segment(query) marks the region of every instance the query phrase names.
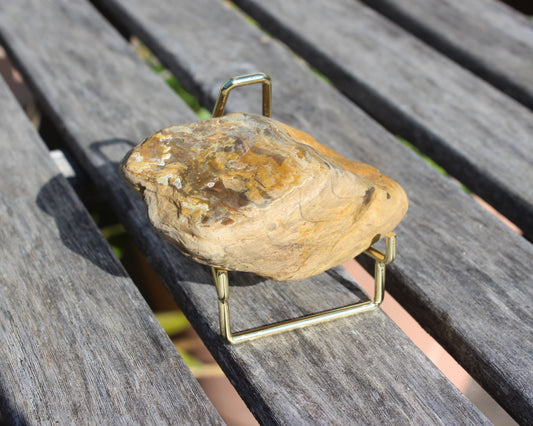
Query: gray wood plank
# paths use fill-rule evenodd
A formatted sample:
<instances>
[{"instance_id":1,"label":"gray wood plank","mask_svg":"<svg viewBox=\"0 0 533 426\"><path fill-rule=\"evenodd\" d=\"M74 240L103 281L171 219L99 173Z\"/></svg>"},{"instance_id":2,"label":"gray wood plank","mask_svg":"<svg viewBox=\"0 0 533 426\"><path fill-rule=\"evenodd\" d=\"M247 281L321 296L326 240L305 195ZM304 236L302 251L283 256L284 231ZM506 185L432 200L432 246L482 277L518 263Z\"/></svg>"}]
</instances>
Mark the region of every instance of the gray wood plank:
<instances>
[{"instance_id":1,"label":"gray wood plank","mask_svg":"<svg viewBox=\"0 0 533 426\"><path fill-rule=\"evenodd\" d=\"M336 86L395 134L401 135L415 144L452 174L522 228L529 239L533 239L533 166L533 113L526 108L432 49L376 12L354 0L336 0L325 2L319 0L286 2L282 0L263 2L252 0L240 0L236 2L248 11L268 29L281 38L319 70L331 78Z\"/></svg>"},{"instance_id":2,"label":"gray wood plank","mask_svg":"<svg viewBox=\"0 0 533 426\"><path fill-rule=\"evenodd\" d=\"M466 2L459 2L451 0L412 0L408 1L386 0L363 0L365 3L459 63L485 79L533 110L533 22L525 16L503 3L492 0L470 0Z\"/></svg>"},{"instance_id":3,"label":"gray wood plank","mask_svg":"<svg viewBox=\"0 0 533 426\"><path fill-rule=\"evenodd\" d=\"M223 423L159 324L66 181L54 166L47 150L7 87L0 78L0 147L5 154L0 159L0 369L0 424L117 424L198 423Z\"/></svg>"},{"instance_id":4,"label":"gray wood plank","mask_svg":"<svg viewBox=\"0 0 533 426\"><path fill-rule=\"evenodd\" d=\"M105 2L106 7L135 33L140 35L169 67L207 102L212 104L220 83L229 76L260 70L271 74L274 82L273 109L274 117L305 130L347 157L375 165L404 186L410 198L410 210L399 228L400 254L388 277L388 286L397 298L509 412L522 421L533 417L533 338L532 245L509 230L478 206L465 194L423 162L335 90L317 78L302 64L274 40L257 30L246 26L241 18L218 2L205 0L177 4L162 0L149 2L113 0ZM242 111L259 110L259 89L232 93L229 108Z\"/></svg>"},{"instance_id":5,"label":"gray wood plank","mask_svg":"<svg viewBox=\"0 0 533 426\"><path fill-rule=\"evenodd\" d=\"M126 226L131 232L251 409L261 422L271 424L427 423L453 422L484 423L485 419L430 363L381 311L238 346L228 346L219 336L216 296L209 269L188 260L156 236L149 226L142 203L126 186L118 175L117 164L131 145L165 125L192 120L191 114L163 82L139 62L125 43L88 5L81 1L35 1L4 3L0 8L1 37L34 88L47 111L63 131L92 176L107 192ZM234 329L240 329L346 303L359 297L361 292L350 290L356 284L340 269L291 285L271 282L241 274L233 274L232 299ZM188 9L184 18L189 19L195 11L213 8L213 18L228 11L217 2L211 4L188 2L177 6L168 4L171 15L183 8ZM241 30L259 43L257 35L239 18L228 35ZM281 61L292 67L295 61L276 45L266 44ZM223 77L212 75L212 90L235 69L227 68ZM153 28L165 39L168 29L157 25ZM209 58L204 51L194 51L198 59ZM172 38L171 46L188 48ZM215 56L213 69L221 73ZM155 16L162 10L153 2ZM211 39L195 33L210 45ZM243 66L256 68L253 62Z\"/></svg>"}]
</instances>

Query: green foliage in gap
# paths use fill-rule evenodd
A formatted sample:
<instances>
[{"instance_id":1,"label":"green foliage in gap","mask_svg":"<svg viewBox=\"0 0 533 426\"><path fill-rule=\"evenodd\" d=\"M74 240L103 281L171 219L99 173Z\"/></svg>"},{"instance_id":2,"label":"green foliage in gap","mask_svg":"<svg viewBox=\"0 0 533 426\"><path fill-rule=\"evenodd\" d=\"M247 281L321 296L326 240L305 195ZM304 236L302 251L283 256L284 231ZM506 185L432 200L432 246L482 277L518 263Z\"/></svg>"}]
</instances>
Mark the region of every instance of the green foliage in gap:
<instances>
[{"instance_id":1,"label":"green foliage in gap","mask_svg":"<svg viewBox=\"0 0 533 426\"><path fill-rule=\"evenodd\" d=\"M400 136L396 136L404 145L408 147L415 152L425 161L429 164L436 170L440 173L445 176L450 177L450 176L446 170L432 159L426 155L421 152L418 148L411 143ZM460 183L459 184L459 188L468 193L472 192L467 188L467 187Z\"/></svg>"},{"instance_id":2,"label":"green foliage in gap","mask_svg":"<svg viewBox=\"0 0 533 426\"><path fill-rule=\"evenodd\" d=\"M131 241L125 229L108 205L102 203L98 203L90 207L90 212L91 216L119 260L123 260L127 248Z\"/></svg>"},{"instance_id":3,"label":"green foliage in gap","mask_svg":"<svg viewBox=\"0 0 533 426\"><path fill-rule=\"evenodd\" d=\"M155 55L141 42L136 39L133 43L139 57L145 61L152 69L158 75L165 80L165 81L185 102L198 116L201 119L206 119L211 117L211 112L202 107L196 98L186 90L183 87L172 73L162 65Z\"/></svg>"}]
</instances>

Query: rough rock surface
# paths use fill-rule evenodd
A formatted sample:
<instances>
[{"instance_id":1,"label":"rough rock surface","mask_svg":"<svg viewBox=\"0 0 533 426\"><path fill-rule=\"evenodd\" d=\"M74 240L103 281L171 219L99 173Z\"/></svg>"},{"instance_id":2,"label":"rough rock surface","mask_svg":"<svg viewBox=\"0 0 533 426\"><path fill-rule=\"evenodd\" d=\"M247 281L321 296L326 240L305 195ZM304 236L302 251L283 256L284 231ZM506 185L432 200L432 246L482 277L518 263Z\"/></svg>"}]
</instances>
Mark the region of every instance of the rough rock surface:
<instances>
[{"instance_id":1,"label":"rough rock surface","mask_svg":"<svg viewBox=\"0 0 533 426\"><path fill-rule=\"evenodd\" d=\"M123 176L144 198L151 222L158 231L186 254L198 262L225 269L251 272L280 281L295 281L320 273L357 255L394 228L407 212L407 196L398 184L371 166L349 160L320 144L307 134L264 116L239 113L164 129L147 139L128 154L121 165Z\"/></svg>"}]
</instances>

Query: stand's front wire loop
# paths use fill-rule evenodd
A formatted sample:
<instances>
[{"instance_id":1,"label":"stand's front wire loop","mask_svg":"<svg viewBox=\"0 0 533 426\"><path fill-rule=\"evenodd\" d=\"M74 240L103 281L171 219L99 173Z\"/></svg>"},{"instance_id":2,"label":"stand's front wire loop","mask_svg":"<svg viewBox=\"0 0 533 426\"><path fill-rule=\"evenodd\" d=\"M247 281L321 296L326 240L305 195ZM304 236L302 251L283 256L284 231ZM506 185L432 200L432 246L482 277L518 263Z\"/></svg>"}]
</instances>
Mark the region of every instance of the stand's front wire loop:
<instances>
[{"instance_id":1,"label":"stand's front wire loop","mask_svg":"<svg viewBox=\"0 0 533 426\"><path fill-rule=\"evenodd\" d=\"M271 80L269 76L263 73L256 73L235 77L230 79L223 84L220 90L215 106L213 110L212 117L219 117L223 115L224 111L230 91L235 88L253 84L262 83L263 89L262 94L263 98L262 103L262 114L267 117L271 117Z\"/></svg>"},{"instance_id":2,"label":"stand's front wire loop","mask_svg":"<svg viewBox=\"0 0 533 426\"><path fill-rule=\"evenodd\" d=\"M233 334L231 330L229 304L229 280L227 271L212 267L215 284L217 289L220 321L220 329L222 337L232 344L240 343L304 327L369 311L378 307L383 302L385 287L385 265L392 263L396 256L396 234L392 232L386 235L386 249L384 253L372 246L364 252L375 260L375 286L374 295L371 300L325 311L269 325L262 326L254 329Z\"/></svg>"}]
</instances>

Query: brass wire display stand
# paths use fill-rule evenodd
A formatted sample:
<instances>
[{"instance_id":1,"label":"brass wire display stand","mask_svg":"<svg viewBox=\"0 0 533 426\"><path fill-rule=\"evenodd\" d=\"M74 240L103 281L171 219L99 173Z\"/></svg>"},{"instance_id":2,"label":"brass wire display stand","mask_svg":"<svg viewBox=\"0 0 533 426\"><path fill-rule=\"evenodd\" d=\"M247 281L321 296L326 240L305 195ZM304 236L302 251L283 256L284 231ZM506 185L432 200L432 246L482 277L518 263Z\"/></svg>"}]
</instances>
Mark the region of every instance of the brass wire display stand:
<instances>
[{"instance_id":1,"label":"brass wire display stand","mask_svg":"<svg viewBox=\"0 0 533 426\"><path fill-rule=\"evenodd\" d=\"M385 281L385 267L394 261L396 254L396 234L391 232L386 235L386 248L384 253L371 245L364 253L375 260L374 276L375 282L374 296L371 300L308 315L301 317L259 327L249 330L233 333L231 329L229 301L229 282L228 271L213 266L212 270L218 296L219 316L221 335L231 344L240 343L304 327L369 311L378 307L383 302ZM263 115L271 118L271 82L270 77L262 73L256 73L233 78L229 80L222 86L213 111L213 117L219 117L223 115L229 93L233 88L258 83L263 83Z\"/></svg>"},{"instance_id":2,"label":"brass wire display stand","mask_svg":"<svg viewBox=\"0 0 533 426\"><path fill-rule=\"evenodd\" d=\"M304 327L369 311L378 307L383 302L385 281L385 265L392 263L396 255L396 236L393 232L386 235L386 249L385 253L373 247L368 248L364 253L375 259L375 267L374 271L375 281L375 289L374 296L371 300L304 316L269 325L263 326L249 330L235 333L231 331L229 299L229 283L228 272L222 269L212 268L218 296L220 327L222 337L232 344L240 343Z\"/></svg>"}]
</instances>

